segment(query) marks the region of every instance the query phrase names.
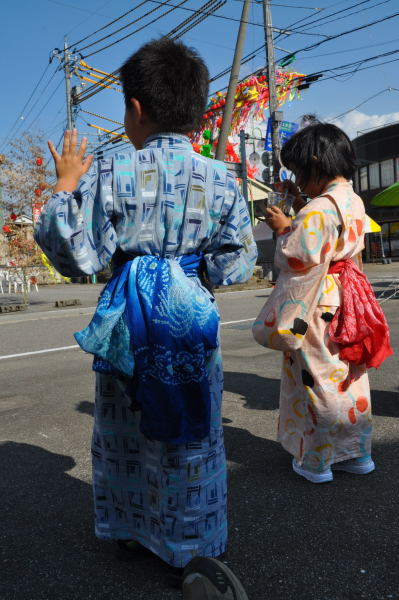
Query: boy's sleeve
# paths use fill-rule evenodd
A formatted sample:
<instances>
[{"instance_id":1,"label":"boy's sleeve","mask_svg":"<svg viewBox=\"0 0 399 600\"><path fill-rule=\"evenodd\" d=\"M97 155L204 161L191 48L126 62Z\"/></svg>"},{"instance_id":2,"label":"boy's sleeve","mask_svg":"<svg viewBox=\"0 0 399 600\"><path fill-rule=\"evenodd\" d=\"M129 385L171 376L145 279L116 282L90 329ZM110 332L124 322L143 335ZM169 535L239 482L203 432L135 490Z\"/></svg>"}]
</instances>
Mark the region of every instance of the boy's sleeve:
<instances>
[{"instance_id":1,"label":"boy's sleeve","mask_svg":"<svg viewBox=\"0 0 399 600\"><path fill-rule=\"evenodd\" d=\"M112 173L112 158L102 160L94 163L87 174L81 179L78 189L74 192L59 192L54 194L45 206L35 228L35 240L55 267L62 275L72 277L93 274L103 269L109 262L116 249L117 237L111 219L113 212Z\"/></svg>"},{"instance_id":2,"label":"boy's sleeve","mask_svg":"<svg viewBox=\"0 0 399 600\"><path fill-rule=\"evenodd\" d=\"M227 176L226 203L217 233L213 238L211 244L207 247L205 257L207 268L207 275L210 282L215 285L229 285L246 281L251 277L257 258L257 247L253 237L250 219L245 199L240 192L233 176L229 174Z\"/></svg>"}]
</instances>

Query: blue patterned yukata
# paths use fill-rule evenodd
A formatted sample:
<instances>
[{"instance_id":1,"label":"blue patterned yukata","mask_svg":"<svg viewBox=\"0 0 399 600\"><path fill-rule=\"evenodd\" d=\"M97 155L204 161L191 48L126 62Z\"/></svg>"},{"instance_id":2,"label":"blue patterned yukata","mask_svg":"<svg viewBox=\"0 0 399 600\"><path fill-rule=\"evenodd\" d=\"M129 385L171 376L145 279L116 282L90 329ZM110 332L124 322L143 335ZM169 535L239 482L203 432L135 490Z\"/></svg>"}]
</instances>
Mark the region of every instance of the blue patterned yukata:
<instances>
[{"instance_id":1,"label":"blue patterned yukata","mask_svg":"<svg viewBox=\"0 0 399 600\"><path fill-rule=\"evenodd\" d=\"M113 279L107 284L92 322L87 329L75 335L82 347L95 355L96 394L92 451L96 535L102 539L135 539L172 566L182 567L195 555L217 557L225 551L227 539L226 467L221 414L223 379L216 304L195 271L189 272L183 263L187 256L203 256L208 280L215 285L228 285L246 281L252 273L257 254L246 205L233 177L222 163L194 153L188 138L177 134L159 134L147 139L142 150L118 152L93 164L89 173L83 177L77 191L55 193L45 208L36 227L36 240L57 269L66 277L97 273L107 265L116 251L126 253L130 261L114 271ZM161 425L151 422L151 406L161 411L165 391L178 380L181 402L185 390L190 423L193 402L187 385L195 380L207 389L207 435L200 439L187 437L185 426L162 442L163 422L166 430L170 414L162 416ZM131 370L147 372L156 365L162 392L147 394L147 414L136 406L137 390L130 375ZM172 335L171 345L150 360L141 360L149 348L146 335L152 329L155 336L167 326L162 343ZM165 303L152 274L155 268L168 283L169 299ZM192 331L203 340L189 347ZM122 296L113 312L116 295ZM204 366L205 380L198 375ZM138 319L138 304L144 315ZM109 318L114 318L114 324L109 328ZM145 321L146 329L139 329Z\"/></svg>"}]
</instances>

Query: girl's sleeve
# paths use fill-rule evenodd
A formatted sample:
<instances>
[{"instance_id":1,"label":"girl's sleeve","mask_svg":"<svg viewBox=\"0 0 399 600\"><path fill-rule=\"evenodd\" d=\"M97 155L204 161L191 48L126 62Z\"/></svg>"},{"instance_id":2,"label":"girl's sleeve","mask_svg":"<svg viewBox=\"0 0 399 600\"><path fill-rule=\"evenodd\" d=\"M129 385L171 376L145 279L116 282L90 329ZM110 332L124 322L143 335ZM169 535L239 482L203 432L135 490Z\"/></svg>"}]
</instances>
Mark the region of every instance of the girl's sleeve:
<instances>
[{"instance_id":1,"label":"girl's sleeve","mask_svg":"<svg viewBox=\"0 0 399 600\"><path fill-rule=\"evenodd\" d=\"M229 285L246 281L251 277L257 258L257 248L253 237L251 223L245 199L240 192L233 176L228 173L226 184L227 185L225 206L218 229L211 242L205 251L205 258L207 269L207 275L210 282L215 285Z\"/></svg>"},{"instance_id":2,"label":"girl's sleeve","mask_svg":"<svg viewBox=\"0 0 399 600\"><path fill-rule=\"evenodd\" d=\"M286 352L296 351L301 347L310 323L314 309L318 303L330 262L335 252L340 233L340 219L334 205L326 198L317 198L301 210L293 222L291 231L277 238L275 264L281 270L276 285L253 325L253 335L258 343L269 348Z\"/></svg>"},{"instance_id":3,"label":"girl's sleeve","mask_svg":"<svg viewBox=\"0 0 399 600\"><path fill-rule=\"evenodd\" d=\"M103 269L109 262L116 249L117 237L111 219L113 213L112 172L112 159L104 159L93 164L89 172L81 179L78 189L74 192L59 192L54 194L45 206L35 228L35 240L55 267L62 275L72 277L93 274Z\"/></svg>"},{"instance_id":4,"label":"girl's sleeve","mask_svg":"<svg viewBox=\"0 0 399 600\"><path fill-rule=\"evenodd\" d=\"M293 221L291 231L277 237L275 264L280 270L297 273L305 272L314 267L329 262L335 252L340 232L340 218L333 204L326 198L321 197L314 200L301 210Z\"/></svg>"}]
</instances>

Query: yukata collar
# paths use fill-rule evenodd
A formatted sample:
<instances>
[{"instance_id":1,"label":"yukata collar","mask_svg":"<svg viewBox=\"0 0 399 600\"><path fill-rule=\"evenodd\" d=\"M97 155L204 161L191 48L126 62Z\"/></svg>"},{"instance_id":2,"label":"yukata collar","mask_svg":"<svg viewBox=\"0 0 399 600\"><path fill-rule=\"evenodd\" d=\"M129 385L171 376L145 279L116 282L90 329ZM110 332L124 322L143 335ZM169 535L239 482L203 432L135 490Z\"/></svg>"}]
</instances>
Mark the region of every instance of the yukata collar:
<instances>
[{"instance_id":1,"label":"yukata collar","mask_svg":"<svg viewBox=\"0 0 399 600\"><path fill-rule=\"evenodd\" d=\"M327 185L327 186L323 191L321 195L324 193L326 193L335 189L340 186L348 186L352 188L353 186L353 184L351 180L347 180L345 181L340 181Z\"/></svg>"},{"instance_id":2,"label":"yukata collar","mask_svg":"<svg viewBox=\"0 0 399 600\"><path fill-rule=\"evenodd\" d=\"M143 148L154 147L167 147L179 145L188 147L190 149L192 149L192 145L188 137L182 134L175 133L171 132L162 132L150 136L146 139L143 145Z\"/></svg>"}]
</instances>

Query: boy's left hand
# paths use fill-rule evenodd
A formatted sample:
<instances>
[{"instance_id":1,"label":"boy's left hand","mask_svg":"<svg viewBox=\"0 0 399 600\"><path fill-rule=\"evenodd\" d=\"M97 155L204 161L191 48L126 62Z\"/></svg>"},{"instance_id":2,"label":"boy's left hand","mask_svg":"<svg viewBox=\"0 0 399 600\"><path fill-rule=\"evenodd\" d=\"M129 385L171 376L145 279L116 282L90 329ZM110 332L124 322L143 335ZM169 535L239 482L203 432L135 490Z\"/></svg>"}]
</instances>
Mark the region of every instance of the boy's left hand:
<instances>
[{"instance_id":1,"label":"boy's left hand","mask_svg":"<svg viewBox=\"0 0 399 600\"><path fill-rule=\"evenodd\" d=\"M270 228L278 234L283 232L287 227L291 227L292 219L284 214L281 209L276 206L272 206L265 209L266 215L265 221Z\"/></svg>"},{"instance_id":2,"label":"boy's left hand","mask_svg":"<svg viewBox=\"0 0 399 600\"><path fill-rule=\"evenodd\" d=\"M93 155L89 155L85 160L84 156L87 146L87 138L82 138L81 146L77 149L78 136L77 130L66 131L64 135L64 142L61 156L58 154L52 142L47 142L54 161L58 181L54 189L54 192L62 191L73 192L77 187L80 179L89 169L93 160Z\"/></svg>"}]
</instances>

